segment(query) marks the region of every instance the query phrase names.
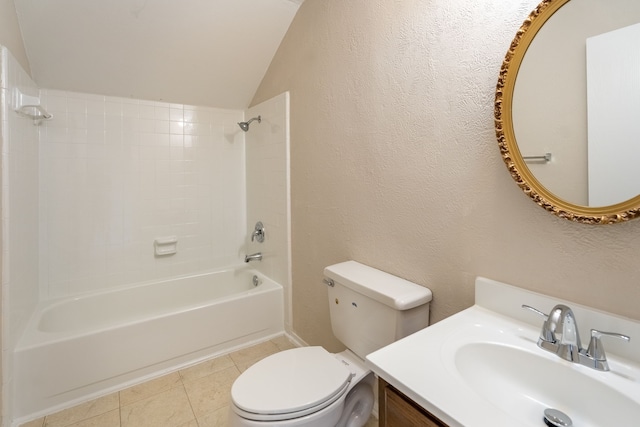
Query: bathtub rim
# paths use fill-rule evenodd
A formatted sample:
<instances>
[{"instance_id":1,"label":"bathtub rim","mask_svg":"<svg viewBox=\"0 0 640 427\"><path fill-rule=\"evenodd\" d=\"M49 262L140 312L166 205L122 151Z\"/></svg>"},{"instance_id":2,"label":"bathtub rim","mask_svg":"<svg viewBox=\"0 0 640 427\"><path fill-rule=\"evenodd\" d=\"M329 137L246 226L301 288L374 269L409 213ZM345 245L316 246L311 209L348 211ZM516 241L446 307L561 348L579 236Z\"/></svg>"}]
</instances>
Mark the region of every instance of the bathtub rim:
<instances>
[{"instance_id":1,"label":"bathtub rim","mask_svg":"<svg viewBox=\"0 0 640 427\"><path fill-rule=\"evenodd\" d=\"M67 296L40 301L29 318L24 331L18 340L13 350L14 354L23 351L58 342L62 342L97 333L145 322L151 319L156 319L205 307L214 301L218 303L239 299L248 294L259 294L285 287L254 268L243 264L235 264L225 267L205 270L159 279L142 281L126 285L120 285L100 290L84 292ZM246 272L253 272L263 279L259 286L222 297L208 300L194 304L183 306L176 310L124 322L119 322L108 325L90 329L69 332L65 331L55 332L47 332L40 330L38 326L44 312L51 309L69 302L118 292L130 289L147 287L182 279L242 270Z\"/></svg>"}]
</instances>

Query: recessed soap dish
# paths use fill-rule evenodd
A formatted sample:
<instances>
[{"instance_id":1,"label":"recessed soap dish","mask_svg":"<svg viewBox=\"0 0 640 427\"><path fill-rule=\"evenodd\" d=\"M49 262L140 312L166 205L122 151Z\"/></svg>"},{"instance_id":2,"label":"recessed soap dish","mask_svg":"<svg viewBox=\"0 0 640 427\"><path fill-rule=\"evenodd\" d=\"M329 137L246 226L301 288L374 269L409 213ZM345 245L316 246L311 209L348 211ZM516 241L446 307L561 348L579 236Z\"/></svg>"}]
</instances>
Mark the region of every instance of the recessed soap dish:
<instances>
[{"instance_id":1,"label":"recessed soap dish","mask_svg":"<svg viewBox=\"0 0 640 427\"><path fill-rule=\"evenodd\" d=\"M154 240L154 248L156 256L163 256L172 255L177 253L177 236L168 236L166 237L159 237Z\"/></svg>"}]
</instances>

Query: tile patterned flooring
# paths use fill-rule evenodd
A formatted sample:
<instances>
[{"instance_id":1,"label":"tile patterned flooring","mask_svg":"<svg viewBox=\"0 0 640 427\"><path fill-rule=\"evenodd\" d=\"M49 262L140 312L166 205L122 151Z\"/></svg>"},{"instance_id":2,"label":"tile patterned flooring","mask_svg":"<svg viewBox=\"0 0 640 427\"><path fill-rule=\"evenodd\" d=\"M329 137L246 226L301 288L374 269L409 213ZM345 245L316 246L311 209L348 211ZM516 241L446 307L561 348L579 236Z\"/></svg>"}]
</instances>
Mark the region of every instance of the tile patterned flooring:
<instances>
[{"instance_id":1,"label":"tile patterned flooring","mask_svg":"<svg viewBox=\"0 0 640 427\"><path fill-rule=\"evenodd\" d=\"M220 427L227 426L231 385L238 376L251 365L267 356L294 346L284 335L271 340L168 374L164 376L47 416L22 425L21 427ZM365 427L377 427L377 421L373 416Z\"/></svg>"}]
</instances>

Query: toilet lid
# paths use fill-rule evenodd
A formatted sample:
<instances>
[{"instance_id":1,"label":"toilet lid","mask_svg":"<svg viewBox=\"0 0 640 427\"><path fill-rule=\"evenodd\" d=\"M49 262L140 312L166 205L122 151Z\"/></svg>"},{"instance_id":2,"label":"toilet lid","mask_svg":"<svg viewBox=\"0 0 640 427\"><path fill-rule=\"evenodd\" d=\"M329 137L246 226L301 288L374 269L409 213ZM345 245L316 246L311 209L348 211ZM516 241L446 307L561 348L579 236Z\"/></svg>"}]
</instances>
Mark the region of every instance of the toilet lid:
<instances>
[{"instance_id":1,"label":"toilet lid","mask_svg":"<svg viewBox=\"0 0 640 427\"><path fill-rule=\"evenodd\" d=\"M283 414L302 411L320 405L345 389L351 378L351 372L338 359L321 347L302 347L281 352L270 356L253 365L237 378L232 387L231 394L233 402L237 407L244 411L257 414Z\"/></svg>"}]
</instances>

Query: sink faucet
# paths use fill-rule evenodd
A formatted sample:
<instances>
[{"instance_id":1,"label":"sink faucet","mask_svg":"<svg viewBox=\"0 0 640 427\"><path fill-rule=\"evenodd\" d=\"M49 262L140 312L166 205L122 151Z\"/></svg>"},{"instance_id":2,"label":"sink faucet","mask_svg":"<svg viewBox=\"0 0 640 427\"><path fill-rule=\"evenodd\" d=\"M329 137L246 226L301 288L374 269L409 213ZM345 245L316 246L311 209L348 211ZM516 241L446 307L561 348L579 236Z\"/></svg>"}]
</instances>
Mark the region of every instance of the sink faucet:
<instances>
[{"instance_id":1,"label":"sink faucet","mask_svg":"<svg viewBox=\"0 0 640 427\"><path fill-rule=\"evenodd\" d=\"M552 341L545 341L544 344L556 344L555 352L562 358L569 361L579 361L579 354L581 347L581 343L574 314L570 308L565 305L558 304L551 311L543 325L543 329L547 331L546 337L551 337Z\"/></svg>"},{"instance_id":2,"label":"sink faucet","mask_svg":"<svg viewBox=\"0 0 640 427\"><path fill-rule=\"evenodd\" d=\"M262 260L262 256L261 252L258 252L253 254L245 256L245 263L248 263L252 261L260 261Z\"/></svg>"},{"instance_id":3,"label":"sink faucet","mask_svg":"<svg viewBox=\"0 0 640 427\"><path fill-rule=\"evenodd\" d=\"M528 305L522 305L522 308L528 309L545 318L538 342L538 347L556 354L563 359L590 367L597 370L608 371L609 367L600 338L604 335L630 341L630 337L621 334L599 331L591 328L591 340L587 349L582 349L576 320L572 310L567 305L557 304L548 315Z\"/></svg>"}]
</instances>

